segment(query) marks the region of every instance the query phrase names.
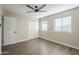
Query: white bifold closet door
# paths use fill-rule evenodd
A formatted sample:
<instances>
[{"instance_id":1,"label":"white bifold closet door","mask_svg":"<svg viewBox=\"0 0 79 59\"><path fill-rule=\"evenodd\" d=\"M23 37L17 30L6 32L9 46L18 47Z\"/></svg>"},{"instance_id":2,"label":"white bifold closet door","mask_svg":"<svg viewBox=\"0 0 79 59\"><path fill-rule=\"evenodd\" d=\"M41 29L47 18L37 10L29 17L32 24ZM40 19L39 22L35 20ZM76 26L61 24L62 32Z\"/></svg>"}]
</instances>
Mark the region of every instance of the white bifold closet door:
<instances>
[{"instance_id":1,"label":"white bifold closet door","mask_svg":"<svg viewBox=\"0 0 79 59\"><path fill-rule=\"evenodd\" d=\"M28 24L28 39L34 39L35 38L35 34L34 36L35 32L35 22L33 21L29 21Z\"/></svg>"},{"instance_id":2,"label":"white bifold closet door","mask_svg":"<svg viewBox=\"0 0 79 59\"><path fill-rule=\"evenodd\" d=\"M4 45L8 45L13 44L17 42L17 19L14 17L10 17L4 16Z\"/></svg>"},{"instance_id":3,"label":"white bifold closet door","mask_svg":"<svg viewBox=\"0 0 79 59\"><path fill-rule=\"evenodd\" d=\"M28 38L31 39L38 38L39 36L39 21L37 20L30 20L28 23Z\"/></svg>"}]
</instances>

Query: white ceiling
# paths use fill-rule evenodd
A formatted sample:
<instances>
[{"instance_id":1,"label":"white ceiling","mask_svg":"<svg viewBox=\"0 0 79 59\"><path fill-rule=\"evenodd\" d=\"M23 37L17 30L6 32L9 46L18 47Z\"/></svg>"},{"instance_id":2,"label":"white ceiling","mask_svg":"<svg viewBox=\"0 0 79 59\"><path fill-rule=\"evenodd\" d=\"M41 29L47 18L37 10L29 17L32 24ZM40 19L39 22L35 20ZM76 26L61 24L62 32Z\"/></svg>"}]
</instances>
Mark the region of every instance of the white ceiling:
<instances>
[{"instance_id":1,"label":"white ceiling","mask_svg":"<svg viewBox=\"0 0 79 59\"><path fill-rule=\"evenodd\" d=\"M46 10L48 12L39 12L39 14L31 13L27 13L27 11L33 11L29 8L25 6L27 5L23 4L6 4L2 5L3 10L9 11L15 13L22 14L28 16L39 18L40 18L50 15L60 12L74 8L79 6L79 4L48 4L41 10ZM30 6L35 7L33 6L38 5L40 8L41 4L30 4Z\"/></svg>"}]
</instances>

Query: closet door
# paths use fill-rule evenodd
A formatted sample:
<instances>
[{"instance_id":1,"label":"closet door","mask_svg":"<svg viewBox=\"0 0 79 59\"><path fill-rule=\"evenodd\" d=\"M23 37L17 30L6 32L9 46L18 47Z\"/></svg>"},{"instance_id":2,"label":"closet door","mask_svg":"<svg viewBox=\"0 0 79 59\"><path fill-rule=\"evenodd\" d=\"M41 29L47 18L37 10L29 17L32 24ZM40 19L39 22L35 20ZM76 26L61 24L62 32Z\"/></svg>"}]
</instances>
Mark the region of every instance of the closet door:
<instances>
[{"instance_id":1,"label":"closet door","mask_svg":"<svg viewBox=\"0 0 79 59\"><path fill-rule=\"evenodd\" d=\"M39 37L39 21L37 20L30 20L29 22L28 31L29 37L28 35L29 39L39 38L37 37Z\"/></svg>"},{"instance_id":2,"label":"closet door","mask_svg":"<svg viewBox=\"0 0 79 59\"><path fill-rule=\"evenodd\" d=\"M17 39L17 22L16 18L10 17L4 17L4 45L9 45L15 43L16 43Z\"/></svg>"},{"instance_id":3,"label":"closet door","mask_svg":"<svg viewBox=\"0 0 79 59\"><path fill-rule=\"evenodd\" d=\"M33 21L29 21L28 26L28 38L30 39L34 39L35 37L35 22Z\"/></svg>"},{"instance_id":4,"label":"closet door","mask_svg":"<svg viewBox=\"0 0 79 59\"><path fill-rule=\"evenodd\" d=\"M10 43L10 31L9 33L10 29L10 18L8 17L4 17L4 44L2 45L6 46L4 45L9 45Z\"/></svg>"},{"instance_id":5,"label":"closet door","mask_svg":"<svg viewBox=\"0 0 79 59\"><path fill-rule=\"evenodd\" d=\"M10 44L13 44L17 42L17 19L12 17L11 16L10 23Z\"/></svg>"},{"instance_id":6,"label":"closet door","mask_svg":"<svg viewBox=\"0 0 79 59\"><path fill-rule=\"evenodd\" d=\"M35 28L35 34L34 32L35 38L39 38L39 21L35 21L35 26L34 30Z\"/></svg>"}]
</instances>

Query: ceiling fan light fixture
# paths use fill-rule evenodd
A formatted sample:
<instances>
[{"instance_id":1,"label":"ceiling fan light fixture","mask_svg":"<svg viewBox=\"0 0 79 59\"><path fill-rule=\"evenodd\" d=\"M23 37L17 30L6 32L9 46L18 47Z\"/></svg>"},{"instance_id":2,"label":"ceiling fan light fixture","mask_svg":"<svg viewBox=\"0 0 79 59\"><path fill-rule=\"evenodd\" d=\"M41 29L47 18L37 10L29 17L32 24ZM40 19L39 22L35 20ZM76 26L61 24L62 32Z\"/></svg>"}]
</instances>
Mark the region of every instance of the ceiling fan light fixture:
<instances>
[{"instance_id":1,"label":"ceiling fan light fixture","mask_svg":"<svg viewBox=\"0 0 79 59\"><path fill-rule=\"evenodd\" d=\"M40 14L37 12L35 12L35 14Z\"/></svg>"}]
</instances>

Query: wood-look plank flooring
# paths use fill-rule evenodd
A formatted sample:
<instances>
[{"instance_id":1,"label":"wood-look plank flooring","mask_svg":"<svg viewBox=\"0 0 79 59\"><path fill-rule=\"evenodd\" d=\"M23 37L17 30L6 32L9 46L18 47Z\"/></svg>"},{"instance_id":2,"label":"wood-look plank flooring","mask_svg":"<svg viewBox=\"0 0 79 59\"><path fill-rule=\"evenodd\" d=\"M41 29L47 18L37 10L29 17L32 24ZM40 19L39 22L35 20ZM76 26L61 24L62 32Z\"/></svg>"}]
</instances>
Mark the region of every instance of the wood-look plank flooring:
<instances>
[{"instance_id":1,"label":"wood-look plank flooring","mask_svg":"<svg viewBox=\"0 0 79 59\"><path fill-rule=\"evenodd\" d=\"M52 42L48 41L44 39L40 39L42 38L38 39L35 39L31 40L18 43L6 46L5 45L2 49L3 53L3 55L79 55L79 50L78 50L68 47Z\"/></svg>"}]
</instances>

